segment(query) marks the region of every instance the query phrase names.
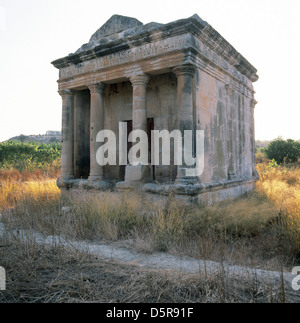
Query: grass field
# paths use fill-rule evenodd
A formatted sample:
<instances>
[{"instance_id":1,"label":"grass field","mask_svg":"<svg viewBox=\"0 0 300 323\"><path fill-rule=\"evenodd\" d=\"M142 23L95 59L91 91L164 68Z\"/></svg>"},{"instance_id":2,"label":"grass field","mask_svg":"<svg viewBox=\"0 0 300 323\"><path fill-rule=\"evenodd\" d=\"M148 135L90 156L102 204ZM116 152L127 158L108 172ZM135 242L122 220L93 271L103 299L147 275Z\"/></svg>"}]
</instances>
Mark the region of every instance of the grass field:
<instances>
[{"instance_id":1,"label":"grass field","mask_svg":"<svg viewBox=\"0 0 300 323\"><path fill-rule=\"evenodd\" d=\"M147 203L141 195L135 194L121 197L113 193L105 193L101 197L78 204L73 204L70 212L64 213L62 207L70 204L62 199L56 184L57 170L22 172L14 170L0 170L0 207L1 219L9 233L16 229L36 230L46 235L57 235L72 239L103 241L130 241L136 250L147 253L159 251L208 260L224 261L239 265L290 271L300 260L300 170L298 165L278 166L266 163L257 165L260 176L256 191L242 198L224 202L208 207L183 207L171 197L167 207ZM67 252L66 250L39 246L15 239L1 237L0 242L0 265L6 268L9 276L8 284L11 288L11 292L0 293L0 301L44 301L48 302L92 300L104 301L115 300L108 292L106 299L100 299L100 289L108 287L112 291L117 289L117 282L123 281L123 294L115 293L115 297L127 302L140 300L142 291L138 287L139 278L146 277L147 283L142 287L149 292L145 301L179 301L183 302L214 301L277 301L281 299L271 287L255 299L255 289L252 285L245 291L241 292L240 288L229 288L216 282L216 277L191 277L178 279L175 274L167 277L163 273L140 272L123 268L119 277L114 269L116 265L96 262L87 255ZM95 278L95 271L99 270L106 277L118 276L115 283L109 279L111 286L100 286L102 281ZM84 274L88 276L89 288L79 276ZM148 291L156 284L163 292ZM178 298L178 288L183 291Z\"/></svg>"}]
</instances>

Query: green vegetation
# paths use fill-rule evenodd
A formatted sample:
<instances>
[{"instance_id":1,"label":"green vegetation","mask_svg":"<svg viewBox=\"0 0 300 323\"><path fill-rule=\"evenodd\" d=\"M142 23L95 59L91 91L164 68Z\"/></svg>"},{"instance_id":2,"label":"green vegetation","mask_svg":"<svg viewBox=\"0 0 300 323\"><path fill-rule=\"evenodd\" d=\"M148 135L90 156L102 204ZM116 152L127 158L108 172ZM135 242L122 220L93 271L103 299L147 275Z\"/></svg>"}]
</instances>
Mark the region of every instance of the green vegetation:
<instances>
[{"instance_id":1,"label":"green vegetation","mask_svg":"<svg viewBox=\"0 0 300 323\"><path fill-rule=\"evenodd\" d=\"M271 142L265 150L265 154L267 158L273 160L273 159L279 164L283 163L284 162L297 162L298 158L300 158L300 142L295 141L291 139L286 140L286 141L279 137L275 140Z\"/></svg>"},{"instance_id":2,"label":"green vegetation","mask_svg":"<svg viewBox=\"0 0 300 323\"><path fill-rule=\"evenodd\" d=\"M9 142L0 143L0 169L15 169L19 171L39 169L45 169L59 161L61 154L61 144L54 142L50 144L40 144L36 142L7 141Z\"/></svg>"}]
</instances>

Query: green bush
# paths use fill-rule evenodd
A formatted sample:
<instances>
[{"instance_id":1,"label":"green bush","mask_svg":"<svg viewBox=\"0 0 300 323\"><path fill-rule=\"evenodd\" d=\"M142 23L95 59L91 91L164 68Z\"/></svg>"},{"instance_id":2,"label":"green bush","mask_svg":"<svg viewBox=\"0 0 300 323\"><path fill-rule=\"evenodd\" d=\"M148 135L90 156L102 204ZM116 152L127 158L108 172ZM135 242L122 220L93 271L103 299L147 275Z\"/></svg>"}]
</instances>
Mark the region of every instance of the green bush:
<instances>
[{"instance_id":1,"label":"green bush","mask_svg":"<svg viewBox=\"0 0 300 323\"><path fill-rule=\"evenodd\" d=\"M8 169L12 168L20 170L29 170L37 168L43 168L50 165L61 156L61 143L41 144L34 142L8 141L9 142L0 143L0 169Z\"/></svg>"},{"instance_id":2,"label":"green bush","mask_svg":"<svg viewBox=\"0 0 300 323\"><path fill-rule=\"evenodd\" d=\"M297 161L300 156L300 143L295 141L291 139L286 140L286 141L279 137L275 140L270 143L265 151L266 157L271 160L275 160L278 164L280 164L284 162L297 162Z\"/></svg>"}]
</instances>

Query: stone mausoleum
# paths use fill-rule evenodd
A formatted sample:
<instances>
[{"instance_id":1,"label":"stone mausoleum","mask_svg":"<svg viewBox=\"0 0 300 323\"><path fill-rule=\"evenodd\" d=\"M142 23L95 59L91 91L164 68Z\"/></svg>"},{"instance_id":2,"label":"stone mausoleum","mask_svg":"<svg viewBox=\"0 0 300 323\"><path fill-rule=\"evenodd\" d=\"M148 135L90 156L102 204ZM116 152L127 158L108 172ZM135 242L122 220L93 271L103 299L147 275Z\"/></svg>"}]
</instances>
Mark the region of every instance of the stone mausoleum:
<instances>
[{"instance_id":1,"label":"stone mausoleum","mask_svg":"<svg viewBox=\"0 0 300 323\"><path fill-rule=\"evenodd\" d=\"M212 27L197 15L165 24L153 22L145 25L136 19L118 15L114 15L91 37L90 41L75 52L51 63L59 70L58 88L62 99L62 158L61 175L57 182L63 194L99 194L107 190L126 190L136 188L154 197L172 195L201 203L209 203L239 196L253 189L258 178L255 163L254 109L256 104L252 83L258 80L257 71L247 60ZM151 137L151 130L194 130L204 130L204 169L200 176L186 177L185 165L176 166L172 157L170 165L110 165L102 166L97 163L96 154L101 144L97 139L98 132L105 129L113 130L117 139L117 160L120 147L126 143L128 151L132 145L126 136L118 137L120 121L127 125L127 135L134 129L144 130ZM149 160L151 155L151 138L149 140ZM171 153L175 152L171 144Z\"/></svg>"}]
</instances>

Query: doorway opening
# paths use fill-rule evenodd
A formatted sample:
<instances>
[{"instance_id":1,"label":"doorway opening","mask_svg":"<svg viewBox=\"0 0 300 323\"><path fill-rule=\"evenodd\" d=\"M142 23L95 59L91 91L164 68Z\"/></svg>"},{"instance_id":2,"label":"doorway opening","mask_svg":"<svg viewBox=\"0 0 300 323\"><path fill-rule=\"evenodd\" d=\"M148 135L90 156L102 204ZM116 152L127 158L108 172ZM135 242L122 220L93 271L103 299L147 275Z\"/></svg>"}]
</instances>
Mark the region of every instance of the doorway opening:
<instances>
[{"instance_id":1,"label":"doorway opening","mask_svg":"<svg viewBox=\"0 0 300 323\"><path fill-rule=\"evenodd\" d=\"M147 121L147 126L148 146L148 161L150 165L151 163L151 134L153 129L154 131L154 118L148 118ZM132 120L128 120L130 121L122 121L126 123L127 123L127 164L129 164L128 156L129 152L132 147L132 142L128 142L129 135L132 131L133 129ZM121 164L120 169L120 177L123 182L125 179L125 174L126 166ZM155 166L152 166L152 179L155 180Z\"/></svg>"}]
</instances>

